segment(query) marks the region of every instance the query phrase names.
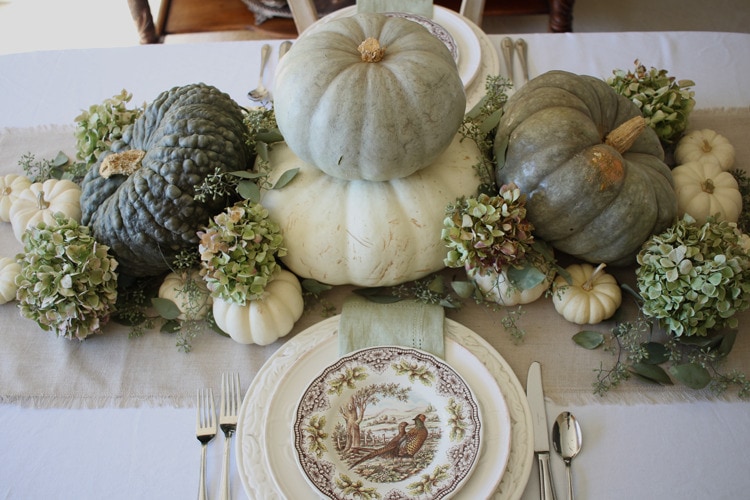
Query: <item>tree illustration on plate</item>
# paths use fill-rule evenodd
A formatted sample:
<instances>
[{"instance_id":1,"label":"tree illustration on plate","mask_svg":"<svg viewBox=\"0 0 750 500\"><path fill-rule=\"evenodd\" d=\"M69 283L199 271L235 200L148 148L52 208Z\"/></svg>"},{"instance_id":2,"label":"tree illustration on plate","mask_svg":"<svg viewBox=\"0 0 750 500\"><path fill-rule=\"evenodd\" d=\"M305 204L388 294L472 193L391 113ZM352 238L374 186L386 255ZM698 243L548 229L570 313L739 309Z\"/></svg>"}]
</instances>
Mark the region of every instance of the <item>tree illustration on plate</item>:
<instances>
[{"instance_id":1,"label":"tree illustration on plate","mask_svg":"<svg viewBox=\"0 0 750 500\"><path fill-rule=\"evenodd\" d=\"M382 397L394 398L400 401L408 401L408 397L410 388L401 386L396 383L380 383L365 386L359 389L343 404L339 408L339 412L342 416L345 422L346 432L346 441L344 447L344 452L361 447L361 430L360 426L365 416L368 406L376 404L380 402Z\"/></svg>"}]
</instances>

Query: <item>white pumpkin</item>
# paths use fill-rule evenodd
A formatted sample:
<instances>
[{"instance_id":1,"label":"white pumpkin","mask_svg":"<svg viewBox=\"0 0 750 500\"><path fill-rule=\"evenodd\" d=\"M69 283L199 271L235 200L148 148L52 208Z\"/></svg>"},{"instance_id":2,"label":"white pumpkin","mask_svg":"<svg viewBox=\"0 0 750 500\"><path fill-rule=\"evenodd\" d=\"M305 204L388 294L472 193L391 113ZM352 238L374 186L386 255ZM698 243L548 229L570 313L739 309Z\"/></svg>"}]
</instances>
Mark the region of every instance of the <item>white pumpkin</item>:
<instances>
[{"instance_id":1,"label":"white pumpkin","mask_svg":"<svg viewBox=\"0 0 750 500\"><path fill-rule=\"evenodd\" d=\"M187 319L194 320L203 319L211 308L212 302L212 298L204 280L199 271L194 269L194 270L178 272L171 272L165 277L158 291L158 297L170 300L174 303L181 312L177 319L183 320ZM192 282L190 287L188 287L188 281Z\"/></svg>"},{"instance_id":2,"label":"white pumpkin","mask_svg":"<svg viewBox=\"0 0 750 500\"><path fill-rule=\"evenodd\" d=\"M684 136L679 142L675 150L675 159L678 165L695 161L702 162L705 160L717 162L723 171L730 170L734 164L735 158L735 150L733 146L727 138L710 129L704 129L702 130L694 130Z\"/></svg>"},{"instance_id":3,"label":"white pumpkin","mask_svg":"<svg viewBox=\"0 0 750 500\"><path fill-rule=\"evenodd\" d=\"M10 221L16 238L21 242L23 233L30 227L35 227L38 223L43 221L49 224L55 223L53 215L57 212L61 212L68 217L80 222L81 218L81 210L80 203L81 189L77 184L69 180L50 179L43 182L33 183L26 189L21 191L11 207L9 214Z\"/></svg>"},{"instance_id":4,"label":"white pumpkin","mask_svg":"<svg viewBox=\"0 0 750 500\"><path fill-rule=\"evenodd\" d=\"M0 257L0 304L4 304L16 299L16 294L18 287L15 282L16 277L21 273L21 266L14 258L6 257Z\"/></svg>"},{"instance_id":5,"label":"white pumpkin","mask_svg":"<svg viewBox=\"0 0 750 500\"><path fill-rule=\"evenodd\" d=\"M446 151L431 165L407 177L388 181L347 181L332 177L300 159L283 143L275 145L270 153L270 181L274 183L284 171L295 168L301 169L293 181L282 189L265 191L261 203L268 209L270 216L281 228L288 254L281 259L296 275L333 285L349 284L368 287L394 285L420 278L443 268L446 249L441 237L446 206L460 197L476 194L479 181L473 166L480 159L480 152L472 140L463 141L457 136Z\"/></svg>"},{"instance_id":6,"label":"white pumpkin","mask_svg":"<svg viewBox=\"0 0 750 500\"><path fill-rule=\"evenodd\" d=\"M280 269L266 286L263 296L259 299L250 301L243 305L219 298L214 298L213 305L213 313L216 325L238 343L247 344L267 345L288 334L301 316L304 309L304 303L301 286L296 276L288 271Z\"/></svg>"},{"instance_id":7,"label":"white pumpkin","mask_svg":"<svg viewBox=\"0 0 750 500\"><path fill-rule=\"evenodd\" d=\"M31 184L31 180L27 177L23 175L13 174L8 174L0 178L0 221L6 222L10 222L10 209L15 200L18 198L19 193L28 188Z\"/></svg>"},{"instance_id":8,"label":"white pumpkin","mask_svg":"<svg viewBox=\"0 0 750 500\"><path fill-rule=\"evenodd\" d=\"M709 216L718 215L721 219L731 222L737 222L742 209L742 197L736 180L732 174L722 170L718 163L709 161L691 162L679 166L673 169L672 173L678 204L678 212L680 217L686 213L690 214L698 223L703 224Z\"/></svg>"},{"instance_id":9,"label":"white pumpkin","mask_svg":"<svg viewBox=\"0 0 750 500\"><path fill-rule=\"evenodd\" d=\"M603 272L604 264L599 265L596 269L590 264L571 264L566 269L573 283L568 283L564 277L560 275L554 281L553 301L556 311L568 321L578 324L596 324L613 316L617 309L622 304L622 296L620 288L615 278L611 275Z\"/></svg>"},{"instance_id":10,"label":"white pumpkin","mask_svg":"<svg viewBox=\"0 0 750 500\"><path fill-rule=\"evenodd\" d=\"M483 274L477 274L472 278L483 294L485 299L493 301L504 306L512 306L531 303L539 299L551 285L551 280L547 279L534 287L529 289L521 289L513 285L508 278L506 268L499 273L489 269Z\"/></svg>"}]
</instances>

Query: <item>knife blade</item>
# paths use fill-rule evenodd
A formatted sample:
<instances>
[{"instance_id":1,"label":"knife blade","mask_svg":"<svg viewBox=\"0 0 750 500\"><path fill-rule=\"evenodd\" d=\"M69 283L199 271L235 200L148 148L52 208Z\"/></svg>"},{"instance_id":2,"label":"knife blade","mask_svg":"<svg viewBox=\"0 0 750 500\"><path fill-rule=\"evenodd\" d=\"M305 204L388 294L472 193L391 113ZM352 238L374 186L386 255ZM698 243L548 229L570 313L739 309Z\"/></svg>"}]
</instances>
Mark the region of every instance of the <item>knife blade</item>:
<instances>
[{"instance_id":1,"label":"knife blade","mask_svg":"<svg viewBox=\"0 0 750 500\"><path fill-rule=\"evenodd\" d=\"M537 362L532 362L529 368L526 387L528 400L531 412L534 441L534 451L538 461L540 488L540 500L556 500L552 482L549 459L550 452L549 439L543 388L541 374L541 365Z\"/></svg>"}]
</instances>

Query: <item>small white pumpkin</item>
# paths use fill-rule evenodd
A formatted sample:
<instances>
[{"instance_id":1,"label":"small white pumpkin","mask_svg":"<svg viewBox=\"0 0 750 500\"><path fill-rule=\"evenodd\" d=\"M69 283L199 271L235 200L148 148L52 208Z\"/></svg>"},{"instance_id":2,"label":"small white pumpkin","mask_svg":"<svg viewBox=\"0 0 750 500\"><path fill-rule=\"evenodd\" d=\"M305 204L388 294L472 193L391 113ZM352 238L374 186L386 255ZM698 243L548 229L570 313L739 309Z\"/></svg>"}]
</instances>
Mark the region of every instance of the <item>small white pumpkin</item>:
<instances>
[{"instance_id":1,"label":"small white pumpkin","mask_svg":"<svg viewBox=\"0 0 750 500\"><path fill-rule=\"evenodd\" d=\"M611 275L603 272L605 265L601 263L596 269L591 265L586 263L569 265L566 269L571 278L571 283L567 282L564 276L558 275L554 282L553 301L556 311L568 321L578 324L596 324L613 316L622 302L621 290L615 278Z\"/></svg>"},{"instance_id":2,"label":"small white pumpkin","mask_svg":"<svg viewBox=\"0 0 750 500\"><path fill-rule=\"evenodd\" d=\"M729 222L737 222L742 209L742 197L736 180L732 174L722 170L718 163L707 161L700 162L694 161L679 166L673 169L672 173L678 204L678 212L680 217L686 213L690 214L698 223L703 224L709 216L714 216L718 214L720 218Z\"/></svg>"},{"instance_id":3,"label":"small white pumpkin","mask_svg":"<svg viewBox=\"0 0 750 500\"><path fill-rule=\"evenodd\" d=\"M694 130L684 136L679 142L675 150L675 159L678 165L696 161L701 162L708 160L717 162L723 171L730 170L734 164L735 158L735 149L727 138L710 129L705 129L701 130Z\"/></svg>"},{"instance_id":4,"label":"small white pumpkin","mask_svg":"<svg viewBox=\"0 0 750 500\"><path fill-rule=\"evenodd\" d=\"M348 181L332 177L297 157L285 143L275 144L269 155L271 169L269 181L274 184L285 171L299 168L299 172L292 182L281 189L265 191L261 202L281 228L288 254L281 259L296 275L333 285L349 284L368 287L394 285L417 279L444 268L446 249L441 237L446 206L460 197L474 195L480 182L472 165L476 164L481 154L473 141L461 141L458 134L447 150L431 165L407 177L388 181Z\"/></svg>"},{"instance_id":5,"label":"small white pumpkin","mask_svg":"<svg viewBox=\"0 0 750 500\"><path fill-rule=\"evenodd\" d=\"M263 296L259 299L250 301L243 305L219 298L214 298L213 305L213 313L216 325L238 343L247 344L267 345L288 334L302 314L304 309L304 302L300 283L296 276L288 271L280 269L266 286Z\"/></svg>"},{"instance_id":6,"label":"small white pumpkin","mask_svg":"<svg viewBox=\"0 0 750 500\"><path fill-rule=\"evenodd\" d=\"M10 208L21 192L28 188L31 184L31 180L27 176L16 174L8 174L0 177L0 221L6 222L10 222Z\"/></svg>"},{"instance_id":7,"label":"small white pumpkin","mask_svg":"<svg viewBox=\"0 0 750 500\"><path fill-rule=\"evenodd\" d=\"M21 266L14 258L6 257L0 257L0 304L4 304L16 299L16 294L18 287L15 282L16 277L21 273Z\"/></svg>"},{"instance_id":8,"label":"small white pumpkin","mask_svg":"<svg viewBox=\"0 0 750 500\"><path fill-rule=\"evenodd\" d=\"M68 217L80 222L81 218L81 210L80 203L81 189L77 184L69 180L50 179L43 182L34 183L20 193L10 208L9 217L16 238L20 241L27 228L36 226L39 222L54 223L53 215L57 212L61 212Z\"/></svg>"},{"instance_id":9,"label":"small white pumpkin","mask_svg":"<svg viewBox=\"0 0 750 500\"><path fill-rule=\"evenodd\" d=\"M476 274L473 279L478 288L482 291L485 299L493 301L504 306L512 306L531 303L539 299L551 285L551 280L546 279L534 287L529 289L521 289L511 283L507 275L507 269L504 269L499 273L493 270L488 270L483 274Z\"/></svg>"},{"instance_id":10,"label":"small white pumpkin","mask_svg":"<svg viewBox=\"0 0 750 500\"><path fill-rule=\"evenodd\" d=\"M158 291L158 297L170 300L177 306L181 313L177 318L183 320L187 319L196 320L205 318L212 305L212 298L204 280L198 270L193 269L188 272L186 271L169 273L164 279ZM188 287L188 282L192 283Z\"/></svg>"}]
</instances>

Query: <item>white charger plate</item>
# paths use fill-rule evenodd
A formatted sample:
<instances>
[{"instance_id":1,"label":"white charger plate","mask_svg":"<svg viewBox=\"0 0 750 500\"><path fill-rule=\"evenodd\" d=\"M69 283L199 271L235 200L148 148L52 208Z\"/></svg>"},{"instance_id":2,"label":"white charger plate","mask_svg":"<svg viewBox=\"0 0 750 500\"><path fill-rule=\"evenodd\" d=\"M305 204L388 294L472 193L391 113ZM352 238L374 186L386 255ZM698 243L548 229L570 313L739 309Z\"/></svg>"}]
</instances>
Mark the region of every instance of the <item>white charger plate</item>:
<instances>
[{"instance_id":1,"label":"white charger plate","mask_svg":"<svg viewBox=\"0 0 750 500\"><path fill-rule=\"evenodd\" d=\"M292 436L289 430L299 398L314 376L338 358L337 330L339 318L335 316L316 324L292 338L270 357L253 380L245 396L240 412L235 446L239 474L247 495L253 499L286 499L309 498L313 492L296 465ZM530 412L522 386L505 360L480 336L452 320L446 320L446 360L474 391L481 408L484 444L475 470L454 498L463 499L487 498L502 499L518 499L523 493L530 474L533 458L533 440ZM503 425L511 428L510 450L504 449L500 441Z\"/></svg>"},{"instance_id":2,"label":"white charger plate","mask_svg":"<svg viewBox=\"0 0 750 500\"><path fill-rule=\"evenodd\" d=\"M435 5L433 12L433 21L447 30L453 38L458 48L458 59L457 64L459 73L465 89L469 87L478 75L482 62L483 55L479 37L468 20L451 9ZM357 6L353 5L333 12L323 17L309 27L305 32L314 31L317 26L338 18L351 16L357 13Z\"/></svg>"}]
</instances>

